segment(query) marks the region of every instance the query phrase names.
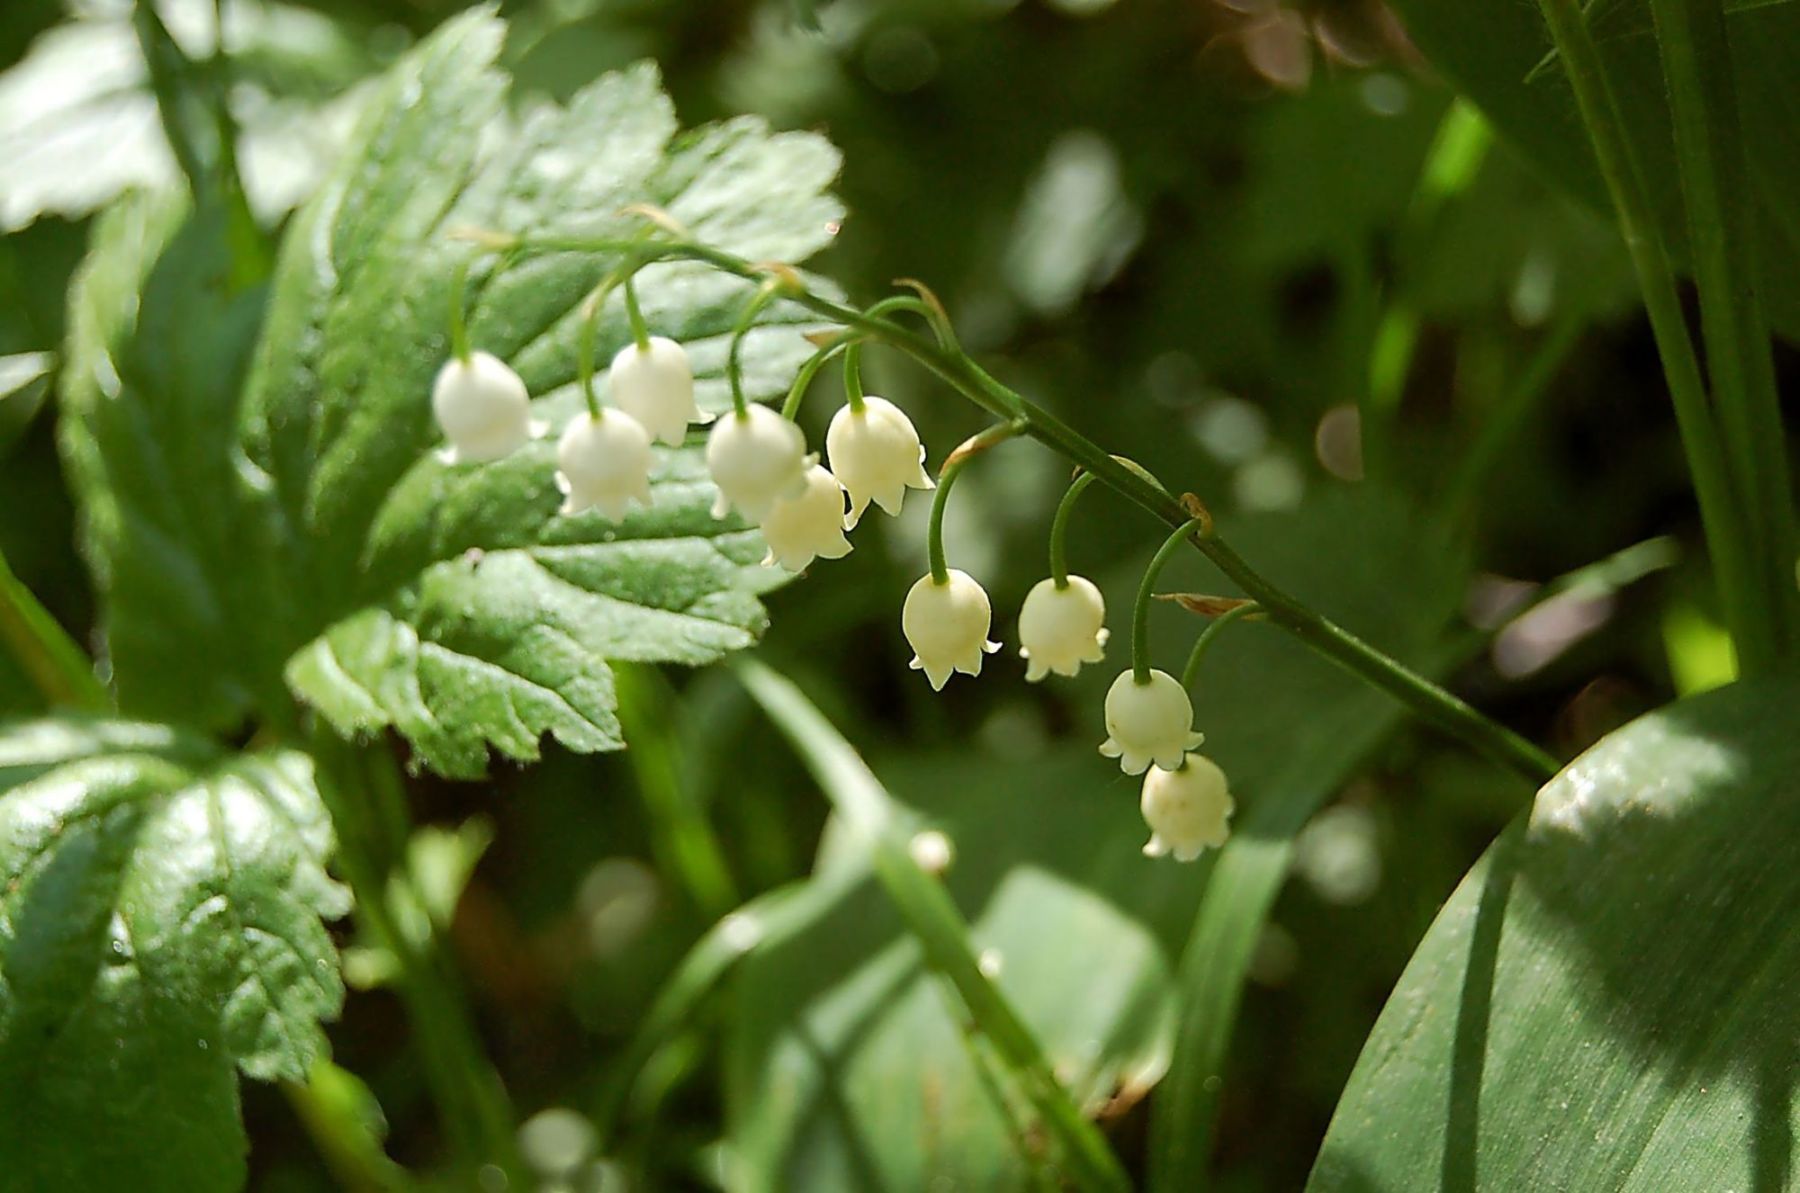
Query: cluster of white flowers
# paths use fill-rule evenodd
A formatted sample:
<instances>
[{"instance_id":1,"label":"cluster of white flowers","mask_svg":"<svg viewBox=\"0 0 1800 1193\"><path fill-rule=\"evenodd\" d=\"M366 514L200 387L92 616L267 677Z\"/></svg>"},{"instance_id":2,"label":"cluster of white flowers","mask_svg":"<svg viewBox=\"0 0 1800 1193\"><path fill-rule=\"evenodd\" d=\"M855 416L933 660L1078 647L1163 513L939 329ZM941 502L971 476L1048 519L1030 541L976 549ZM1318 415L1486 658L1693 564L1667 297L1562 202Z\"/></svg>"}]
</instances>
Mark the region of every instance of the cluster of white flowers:
<instances>
[{"instance_id":1,"label":"cluster of white flowers","mask_svg":"<svg viewBox=\"0 0 1800 1193\"><path fill-rule=\"evenodd\" d=\"M853 549L847 536L871 504L898 515L907 489L935 488L924 468L926 451L912 422L900 408L880 397L862 395L836 412L826 434L827 467L806 450L805 435L792 420L756 403L716 418L708 437L705 460L718 493L713 516L735 512L759 526L769 549L764 564L801 572L817 559L839 559ZM610 366L611 407L576 414L560 435L556 483L565 496L564 515L593 510L617 522L634 503L651 505L652 440L677 446L700 420L687 353L672 339L652 337L621 349ZM1187 692L1172 675L1152 669L1142 681L1128 669L1113 683L1105 702L1106 739L1098 748L1131 775L1145 774L1140 809L1153 832L1144 853L1190 860L1225 840L1232 803L1222 771L1193 750L1200 745ZM489 353L475 352L444 364L434 386L431 403L448 445L442 456L451 463L496 461L545 431L531 419L528 389L514 371ZM956 672L978 676L985 656L1001 648L991 639L992 605L981 584L961 570L941 568L941 580L929 572L914 584L903 602L902 629L916 656L910 662L939 691ZM1029 681L1077 674L1083 664L1100 662L1108 639L1103 594L1084 576L1049 577L1032 587L1019 614L1019 639Z\"/></svg>"}]
</instances>

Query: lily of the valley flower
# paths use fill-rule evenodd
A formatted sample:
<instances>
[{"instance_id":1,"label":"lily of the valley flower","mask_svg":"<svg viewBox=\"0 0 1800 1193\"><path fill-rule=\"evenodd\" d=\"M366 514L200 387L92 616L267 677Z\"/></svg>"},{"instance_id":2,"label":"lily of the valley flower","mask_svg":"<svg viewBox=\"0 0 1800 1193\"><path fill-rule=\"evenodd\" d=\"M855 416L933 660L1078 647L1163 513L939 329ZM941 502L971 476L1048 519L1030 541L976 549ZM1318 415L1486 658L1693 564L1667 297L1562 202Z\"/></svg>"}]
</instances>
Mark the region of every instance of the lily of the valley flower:
<instances>
[{"instance_id":1,"label":"lily of the valley flower","mask_svg":"<svg viewBox=\"0 0 1800 1193\"><path fill-rule=\"evenodd\" d=\"M1070 575L1060 589L1051 577L1037 583L1026 596L1019 618L1020 655L1028 662L1026 680L1036 682L1052 671L1065 676L1075 676L1083 663L1100 662L1110 632L1104 628L1105 602L1097 587L1081 576Z\"/></svg>"},{"instance_id":2,"label":"lily of the valley flower","mask_svg":"<svg viewBox=\"0 0 1800 1193\"><path fill-rule=\"evenodd\" d=\"M654 439L673 446L682 444L689 423L701 419L694 398L694 380L687 355L679 342L653 335L642 350L634 341L615 354L609 372L611 396L615 404L637 420Z\"/></svg>"},{"instance_id":3,"label":"lily of the valley flower","mask_svg":"<svg viewBox=\"0 0 1800 1193\"><path fill-rule=\"evenodd\" d=\"M916 653L909 666L924 671L934 690L940 690L955 671L979 676L984 655L999 650L999 643L986 640L991 623L991 603L982 586L962 570L948 569L945 581L940 584L928 573L913 585L903 605L903 632Z\"/></svg>"},{"instance_id":4,"label":"lily of the valley flower","mask_svg":"<svg viewBox=\"0 0 1800 1193\"><path fill-rule=\"evenodd\" d=\"M503 362L489 353L476 351L465 360L453 356L440 370L433 384L432 409L448 444L441 454L449 464L498 460L521 447L544 428L531 419L529 394L521 378Z\"/></svg>"},{"instance_id":5,"label":"lily of the valley flower","mask_svg":"<svg viewBox=\"0 0 1800 1193\"><path fill-rule=\"evenodd\" d=\"M559 441L557 484L566 497L561 513L570 515L593 507L615 522L623 518L630 501L650 506L652 499L648 477L652 462L649 434L635 418L620 409L604 410L597 419L584 411L570 421Z\"/></svg>"},{"instance_id":6,"label":"lily of the valley flower","mask_svg":"<svg viewBox=\"0 0 1800 1193\"><path fill-rule=\"evenodd\" d=\"M863 397L860 411L847 405L834 414L826 435L827 456L833 470L850 495L850 511L845 523L853 528L872 500L889 514L899 514L907 487L929 491L935 485L923 468L925 450L910 419L897 406L879 397Z\"/></svg>"},{"instance_id":7,"label":"lily of the valley flower","mask_svg":"<svg viewBox=\"0 0 1800 1193\"><path fill-rule=\"evenodd\" d=\"M1203 755L1190 753L1172 770L1155 765L1145 774L1139 807L1152 833L1142 852L1151 858L1171 854L1177 861L1195 861L1205 848L1222 846L1229 835L1228 820L1235 807L1224 772Z\"/></svg>"},{"instance_id":8,"label":"lily of the valley flower","mask_svg":"<svg viewBox=\"0 0 1800 1193\"><path fill-rule=\"evenodd\" d=\"M766 567L777 564L793 572L803 571L815 558L838 559L848 554L853 548L844 533L844 492L836 478L823 467L813 463L806 471L804 488L798 496L777 499L760 525L770 552L763 562Z\"/></svg>"},{"instance_id":9,"label":"lily of the valley flower","mask_svg":"<svg viewBox=\"0 0 1800 1193\"><path fill-rule=\"evenodd\" d=\"M745 519L760 523L777 500L799 495L806 485L805 436L795 424L767 407L751 403L742 414L728 413L716 420L709 436L706 453L709 470L719 493L712 512L715 517L724 517L734 506Z\"/></svg>"},{"instance_id":10,"label":"lily of the valley flower","mask_svg":"<svg viewBox=\"0 0 1800 1193\"><path fill-rule=\"evenodd\" d=\"M1119 759L1122 770L1128 774L1140 774L1153 762L1170 771L1179 766L1186 751L1200 746L1204 737L1192 730L1192 704L1180 683L1166 672L1152 669L1146 682L1138 683L1134 671L1126 669L1111 686L1105 701L1105 724L1109 735L1099 748L1103 755Z\"/></svg>"}]
</instances>

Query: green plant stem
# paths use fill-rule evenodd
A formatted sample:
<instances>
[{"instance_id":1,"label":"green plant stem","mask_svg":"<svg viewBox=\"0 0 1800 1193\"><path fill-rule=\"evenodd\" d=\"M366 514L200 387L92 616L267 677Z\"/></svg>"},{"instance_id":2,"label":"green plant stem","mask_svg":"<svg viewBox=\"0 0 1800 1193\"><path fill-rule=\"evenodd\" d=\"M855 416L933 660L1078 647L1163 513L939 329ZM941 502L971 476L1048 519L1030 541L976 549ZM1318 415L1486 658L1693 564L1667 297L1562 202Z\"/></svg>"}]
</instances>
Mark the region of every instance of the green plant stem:
<instances>
[{"instance_id":1,"label":"green plant stem","mask_svg":"<svg viewBox=\"0 0 1800 1193\"><path fill-rule=\"evenodd\" d=\"M1270 621L1367 682L1389 693L1423 718L1483 754L1541 782L1559 769L1554 759L1529 742L1293 598L1253 570L1216 534L1190 541L1248 596L1262 605ZM808 309L907 353L982 409L1007 420L1016 432L1033 437L1173 528L1189 522L1191 514L1165 487L1139 466L1113 456L1042 407L1013 392L963 354L900 325L807 290L797 290L788 297ZM718 248L689 242L653 242L571 237L488 238L494 249L618 253L640 250L653 255L707 262L725 273L756 281L767 271Z\"/></svg>"},{"instance_id":2,"label":"green plant stem","mask_svg":"<svg viewBox=\"0 0 1800 1193\"><path fill-rule=\"evenodd\" d=\"M1766 320L1760 299L1749 167L1745 155L1733 78L1731 50L1721 0L1651 0L1668 88L1712 397L1744 513L1758 544L1755 556L1774 616L1772 657L1740 653L1749 674L1768 670L1800 647L1800 594L1792 580L1796 536L1785 436Z\"/></svg>"},{"instance_id":3,"label":"green plant stem","mask_svg":"<svg viewBox=\"0 0 1800 1193\"><path fill-rule=\"evenodd\" d=\"M1199 669L1205 655L1227 627L1237 621L1260 612L1262 608L1253 601L1232 608L1213 619L1197 637L1181 675L1180 680L1183 689L1191 691L1198 677Z\"/></svg>"},{"instance_id":4,"label":"green plant stem","mask_svg":"<svg viewBox=\"0 0 1800 1193\"><path fill-rule=\"evenodd\" d=\"M639 304L634 281L635 271L626 274L623 283L627 316L633 340L640 352L648 352L650 347L650 333Z\"/></svg>"},{"instance_id":5,"label":"green plant stem","mask_svg":"<svg viewBox=\"0 0 1800 1193\"><path fill-rule=\"evenodd\" d=\"M1132 667L1135 684L1149 684L1151 671L1148 638L1148 616L1157 577L1178 548L1192 539L1207 537L1211 527L1211 517L1194 517L1170 534L1159 547L1143 575L1133 609L1132 628Z\"/></svg>"},{"instance_id":6,"label":"green plant stem","mask_svg":"<svg viewBox=\"0 0 1800 1193\"><path fill-rule=\"evenodd\" d=\"M28 588L12 573L4 554L0 552L0 643L20 666L40 694L51 705L96 712L105 710L110 702L108 693L97 677L87 656Z\"/></svg>"},{"instance_id":7,"label":"green plant stem","mask_svg":"<svg viewBox=\"0 0 1800 1193\"><path fill-rule=\"evenodd\" d=\"M843 377L847 403L850 410L860 414L865 408L865 396L861 373L861 350L862 342L860 338L851 341L845 349L843 356Z\"/></svg>"},{"instance_id":8,"label":"green plant stem","mask_svg":"<svg viewBox=\"0 0 1800 1193\"><path fill-rule=\"evenodd\" d=\"M948 980L962 1000L976 1029L986 1038L1061 1147L1068 1176L1080 1190L1125 1191L1132 1184L1101 1132L1081 1111L1057 1079L1037 1039L1002 992L981 972L964 918L942 883L913 862L893 799L847 741L790 681L755 660L739 655L730 664L753 698L793 745L850 830L869 841L875 875L922 948L928 963Z\"/></svg>"},{"instance_id":9,"label":"green plant stem","mask_svg":"<svg viewBox=\"0 0 1800 1193\"><path fill-rule=\"evenodd\" d=\"M378 746L354 746L321 729L312 742L320 789L337 833L337 864L355 896L357 920L373 942L394 956L398 969L397 985L415 1036L415 1048L450 1144L471 1171L495 1164L515 1182L524 1182L526 1170L517 1150L512 1110L503 1086L485 1055L459 983L430 932L429 917L422 917L428 937L415 941L400 926L389 905L390 884L410 882L404 859L405 839L393 840L395 830L405 828L404 794L394 761Z\"/></svg>"},{"instance_id":10,"label":"green plant stem","mask_svg":"<svg viewBox=\"0 0 1800 1193\"><path fill-rule=\"evenodd\" d=\"M771 284L762 285L745 305L732 331L727 360L727 374L735 416L741 419L748 417L748 402L743 390L741 356L742 343L756 317L776 297L777 291Z\"/></svg>"},{"instance_id":11,"label":"green plant stem","mask_svg":"<svg viewBox=\"0 0 1800 1193\"><path fill-rule=\"evenodd\" d=\"M852 341L847 337L840 337L818 349L799 369L781 408L782 416L791 421L796 419L805 396L819 371L832 359L846 350Z\"/></svg>"},{"instance_id":12,"label":"green plant stem","mask_svg":"<svg viewBox=\"0 0 1800 1193\"><path fill-rule=\"evenodd\" d=\"M943 522L950 492L959 476L970 460L988 448L1018 433L1019 429L1016 424L1009 422L992 426L966 440L948 456L940 469L929 518L927 543L929 572L934 584L941 586L948 583L948 572L943 545Z\"/></svg>"},{"instance_id":13,"label":"green plant stem","mask_svg":"<svg viewBox=\"0 0 1800 1193\"><path fill-rule=\"evenodd\" d=\"M1095 479L1092 473L1084 471L1076 476L1059 502L1052 521L1049 536L1049 560L1050 574L1055 586L1059 590L1067 588L1069 583L1066 553L1066 538L1067 528L1076 502Z\"/></svg>"},{"instance_id":14,"label":"green plant stem","mask_svg":"<svg viewBox=\"0 0 1800 1193\"><path fill-rule=\"evenodd\" d=\"M1571 86L1636 272L1670 392L1709 548L1716 566L1722 605L1741 657L1773 657L1775 616L1752 559L1756 541L1729 476L1694 348L1686 327L1673 272L1659 236L1647 190L1598 50L1588 30L1578 0L1538 0Z\"/></svg>"},{"instance_id":15,"label":"green plant stem","mask_svg":"<svg viewBox=\"0 0 1800 1193\"><path fill-rule=\"evenodd\" d=\"M467 281L471 260L466 259L456 267L448 292L447 324L451 350L454 358L467 366L473 353L467 328L466 304L467 298ZM590 376L592 344L590 336L586 343Z\"/></svg>"}]
</instances>

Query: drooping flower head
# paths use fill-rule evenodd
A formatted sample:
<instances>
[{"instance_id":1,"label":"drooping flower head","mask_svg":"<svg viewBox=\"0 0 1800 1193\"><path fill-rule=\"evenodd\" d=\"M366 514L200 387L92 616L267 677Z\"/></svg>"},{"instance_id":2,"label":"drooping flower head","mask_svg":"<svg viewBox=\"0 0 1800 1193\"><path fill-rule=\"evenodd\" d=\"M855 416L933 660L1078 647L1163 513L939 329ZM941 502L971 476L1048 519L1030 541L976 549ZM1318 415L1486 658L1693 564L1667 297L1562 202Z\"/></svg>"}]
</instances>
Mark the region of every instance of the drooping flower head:
<instances>
[{"instance_id":1,"label":"drooping flower head","mask_svg":"<svg viewBox=\"0 0 1800 1193\"><path fill-rule=\"evenodd\" d=\"M769 549L764 566L779 565L793 572L803 571L815 558L836 559L847 555L853 548L844 533L844 492L835 477L823 467L813 463L806 471L804 488L798 496L777 499L761 524L761 531Z\"/></svg>"},{"instance_id":2,"label":"drooping flower head","mask_svg":"<svg viewBox=\"0 0 1800 1193\"><path fill-rule=\"evenodd\" d=\"M644 427L623 410L611 409L596 419L584 411L570 421L559 441L557 483L566 498L560 512L570 515L593 507L615 522L624 517L628 504L634 501L647 507L652 501L649 478L652 461L650 438Z\"/></svg>"},{"instance_id":3,"label":"drooping flower head","mask_svg":"<svg viewBox=\"0 0 1800 1193\"><path fill-rule=\"evenodd\" d=\"M1020 654L1028 663L1026 680L1036 682L1052 671L1065 676L1076 676L1082 664L1101 661L1110 632L1104 628L1105 600L1096 586L1081 576L1069 575L1066 586L1059 588L1053 578L1043 579L1029 591L1021 609L1019 621Z\"/></svg>"},{"instance_id":4,"label":"drooping flower head","mask_svg":"<svg viewBox=\"0 0 1800 1193\"><path fill-rule=\"evenodd\" d=\"M613 358L609 373L609 391L615 404L638 421L654 439L673 446L683 443L688 425L701 419L695 402L693 377L687 354L680 344L665 337L651 336L643 350L634 342L626 345Z\"/></svg>"},{"instance_id":5,"label":"drooping flower head","mask_svg":"<svg viewBox=\"0 0 1800 1193\"><path fill-rule=\"evenodd\" d=\"M1153 858L1169 854L1179 861L1194 861L1206 848L1223 846L1229 835L1228 820L1236 805L1229 793L1227 778L1217 765L1198 753L1188 753L1174 770L1153 766L1145 774L1139 807L1152 833L1142 852Z\"/></svg>"},{"instance_id":6,"label":"drooping flower head","mask_svg":"<svg viewBox=\"0 0 1800 1193\"><path fill-rule=\"evenodd\" d=\"M859 411L847 404L834 415L826 435L827 456L834 472L851 497L847 526L853 527L872 500L889 514L899 514L906 488L929 490L935 485L923 468L925 450L911 421L897 406L879 397L866 396Z\"/></svg>"},{"instance_id":7,"label":"drooping flower head","mask_svg":"<svg viewBox=\"0 0 1800 1193\"><path fill-rule=\"evenodd\" d=\"M986 640L991 623L991 605L984 588L966 573L948 568L945 581L940 584L928 573L912 586L903 606L903 632L916 654L909 666L924 671L934 690L940 690L955 671L978 676L984 655L999 650L999 643Z\"/></svg>"},{"instance_id":8,"label":"drooping flower head","mask_svg":"<svg viewBox=\"0 0 1800 1193\"><path fill-rule=\"evenodd\" d=\"M715 517L723 517L734 507L747 520L760 523L777 499L796 496L806 487L805 437L795 424L765 406L750 404L742 414L729 412L715 421L707 442L706 460L719 494L712 511Z\"/></svg>"},{"instance_id":9,"label":"drooping flower head","mask_svg":"<svg viewBox=\"0 0 1800 1193\"><path fill-rule=\"evenodd\" d=\"M1185 751L1200 746L1204 737L1192 730L1192 706L1186 692L1175 678L1160 670L1150 669L1147 681L1139 684L1132 670L1123 671L1110 688L1105 701L1105 724L1109 735L1099 748L1104 756L1118 758L1125 774L1140 774L1153 762L1169 770L1179 766Z\"/></svg>"},{"instance_id":10,"label":"drooping flower head","mask_svg":"<svg viewBox=\"0 0 1800 1193\"><path fill-rule=\"evenodd\" d=\"M441 454L451 464L498 460L521 447L543 428L531 419L529 393L519 375L490 353L475 351L465 360L454 356L437 372L432 391L432 409L448 445Z\"/></svg>"}]
</instances>

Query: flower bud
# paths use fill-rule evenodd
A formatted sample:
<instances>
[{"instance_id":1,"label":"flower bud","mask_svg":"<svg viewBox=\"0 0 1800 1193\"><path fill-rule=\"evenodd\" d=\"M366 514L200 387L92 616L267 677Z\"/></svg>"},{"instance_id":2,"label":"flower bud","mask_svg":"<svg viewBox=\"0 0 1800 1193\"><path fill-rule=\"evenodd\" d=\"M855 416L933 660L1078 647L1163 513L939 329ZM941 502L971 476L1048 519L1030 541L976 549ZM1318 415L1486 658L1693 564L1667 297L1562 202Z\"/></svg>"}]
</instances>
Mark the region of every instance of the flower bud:
<instances>
[{"instance_id":1,"label":"flower bud","mask_svg":"<svg viewBox=\"0 0 1800 1193\"><path fill-rule=\"evenodd\" d=\"M1152 835L1142 850L1147 857L1159 857L1170 853L1177 861L1195 861L1205 848L1223 846L1229 835L1228 819L1236 804L1229 793L1226 776L1218 766L1202 755L1189 753L1173 771L1155 765L1145 774L1139 807Z\"/></svg>"},{"instance_id":2,"label":"flower bud","mask_svg":"<svg viewBox=\"0 0 1800 1193\"><path fill-rule=\"evenodd\" d=\"M653 502L648 478L652 463L649 435L639 422L623 411L613 408L596 419L584 411L570 421L559 441L557 484L566 497L560 512L566 515L596 507L609 520L618 521L624 517L629 502L635 501L647 507Z\"/></svg>"},{"instance_id":3,"label":"flower bud","mask_svg":"<svg viewBox=\"0 0 1800 1193\"><path fill-rule=\"evenodd\" d=\"M1026 596L1019 617L1020 656L1028 661L1026 680L1036 682L1052 671L1065 676L1075 676L1084 662L1100 662L1110 632L1103 627L1105 612L1104 599L1095 585L1081 576L1069 575L1066 586L1059 588L1051 577L1037 583Z\"/></svg>"},{"instance_id":4,"label":"flower bud","mask_svg":"<svg viewBox=\"0 0 1800 1193\"><path fill-rule=\"evenodd\" d=\"M801 572L816 558L838 559L853 549L844 534L844 493L836 478L823 467L813 464L805 471L805 489L796 497L777 499L760 525L769 550L763 565L772 566L778 563L789 571Z\"/></svg>"},{"instance_id":5,"label":"flower bud","mask_svg":"<svg viewBox=\"0 0 1800 1193\"><path fill-rule=\"evenodd\" d=\"M924 671L934 690L941 690L954 671L978 676L984 655L999 650L999 643L986 640L991 621L991 602L980 584L962 570L948 569L946 581L940 585L928 574L915 583L908 594L903 607L903 632L915 652L910 668Z\"/></svg>"},{"instance_id":6,"label":"flower bud","mask_svg":"<svg viewBox=\"0 0 1800 1193\"><path fill-rule=\"evenodd\" d=\"M476 351L466 361L453 356L438 372L432 391L432 410L449 445L440 454L451 464L497 460L511 453L544 429L531 419L529 394L522 380L510 367L489 353Z\"/></svg>"},{"instance_id":7,"label":"flower bud","mask_svg":"<svg viewBox=\"0 0 1800 1193\"><path fill-rule=\"evenodd\" d=\"M864 397L861 411L846 405L833 416L825 439L830 466L851 497L847 527L854 527L872 499L888 514L899 514L906 487L929 490L935 485L923 468L925 450L910 419L897 406L877 396Z\"/></svg>"},{"instance_id":8,"label":"flower bud","mask_svg":"<svg viewBox=\"0 0 1800 1193\"><path fill-rule=\"evenodd\" d=\"M613 358L609 374L610 393L615 404L636 419L654 439L676 447L684 441L688 424L701 420L694 398L694 381L687 355L681 345L666 337L652 336L643 350L635 342L626 345Z\"/></svg>"},{"instance_id":9,"label":"flower bud","mask_svg":"<svg viewBox=\"0 0 1800 1193\"><path fill-rule=\"evenodd\" d=\"M761 522L777 499L799 495L806 483L805 438L798 427L772 409L752 403L742 415L730 411L715 421L708 440L706 455L708 466L719 493L712 512L715 517L724 517L733 506L747 520Z\"/></svg>"},{"instance_id":10,"label":"flower bud","mask_svg":"<svg viewBox=\"0 0 1800 1193\"><path fill-rule=\"evenodd\" d=\"M1179 682L1164 671L1152 669L1146 682L1138 683L1132 670L1126 670L1113 682L1105 701L1105 722L1109 737L1098 747L1104 756L1118 758L1123 771L1128 774L1140 774L1153 762L1167 770L1179 766L1186 751L1200 745L1204 737L1192 730L1192 704Z\"/></svg>"}]
</instances>

